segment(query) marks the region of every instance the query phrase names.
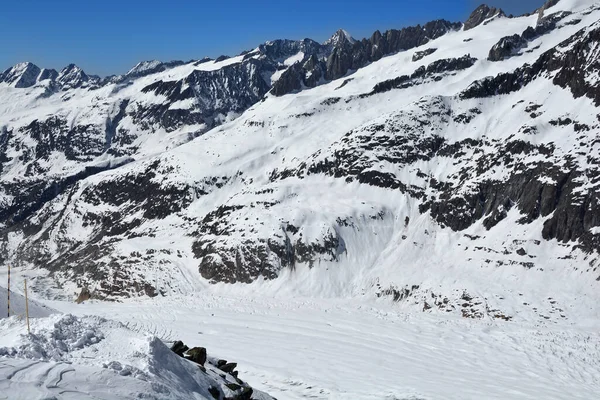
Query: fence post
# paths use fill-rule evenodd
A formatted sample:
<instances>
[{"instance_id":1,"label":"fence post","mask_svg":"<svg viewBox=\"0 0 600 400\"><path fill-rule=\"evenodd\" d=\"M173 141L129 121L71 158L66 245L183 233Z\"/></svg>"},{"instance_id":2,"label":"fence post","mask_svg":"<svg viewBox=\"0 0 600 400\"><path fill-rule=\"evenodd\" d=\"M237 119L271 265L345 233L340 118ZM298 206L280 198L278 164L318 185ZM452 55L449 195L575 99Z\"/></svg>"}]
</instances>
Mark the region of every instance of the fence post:
<instances>
[{"instance_id":1,"label":"fence post","mask_svg":"<svg viewBox=\"0 0 600 400\"><path fill-rule=\"evenodd\" d=\"M24 282L24 286L25 302L25 307L27 324L28 334L30 334L29 314L28 311L28 301L27 286L27 282L25 278Z\"/></svg>"},{"instance_id":2,"label":"fence post","mask_svg":"<svg viewBox=\"0 0 600 400\"><path fill-rule=\"evenodd\" d=\"M7 317L10 317L10 265L8 265L8 277L7 296Z\"/></svg>"}]
</instances>

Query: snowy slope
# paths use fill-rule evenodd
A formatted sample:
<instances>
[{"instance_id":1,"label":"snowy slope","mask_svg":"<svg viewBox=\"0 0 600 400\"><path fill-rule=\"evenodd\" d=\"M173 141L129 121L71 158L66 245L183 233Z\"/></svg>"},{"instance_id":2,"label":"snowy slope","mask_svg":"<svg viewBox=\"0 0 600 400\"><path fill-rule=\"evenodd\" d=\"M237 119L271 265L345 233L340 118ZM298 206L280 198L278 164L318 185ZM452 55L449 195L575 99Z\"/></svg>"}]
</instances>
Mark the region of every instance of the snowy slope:
<instances>
[{"instance_id":1,"label":"snowy slope","mask_svg":"<svg viewBox=\"0 0 600 400\"><path fill-rule=\"evenodd\" d=\"M588 307L597 301L598 206L598 38L600 10L593 1L562 0L542 13L510 19L497 14L471 29L450 30L414 48L384 57L338 79L324 79L315 87L280 95L267 94L233 119L221 118L223 123L188 142L202 130L188 120L171 131L149 124L144 134L119 149L136 148L131 156L124 149L116 163L99 140L95 153L82 150L82 158L65 161L63 153L51 152L26 165L14 157L3 165L5 224L2 237L3 257L38 277L33 288L69 298L87 286L97 298L186 294L202 290L333 297L384 297L421 311L477 318L557 320L594 315ZM111 133L121 106L125 107L116 131L134 122L136 105L181 110L199 103L190 98L168 97L173 93L183 94L185 82L236 66L254 76L252 60L276 47L288 49L278 62L284 65L312 45L273 41L245 55L224 60L178 65L137 78L124 87L110 86L33 99L19 88L4 86L3 112L15 127L58 107L77 117L96 118L100 136ZM38 170L69 176L49 188L14 183L22 174ZM46 151L29 135L16 136L22 145ZM542 308L529 306L538 298L550 299ZM19 201L25 186L30 195L24 207ZM71 180L82 165L95 166ZM110 110L110 123L95 110ZM52 130L46 125L34 128L42 135ZM566 310L564 304L582 304L576 311Z\"/></svg>"},{"instance_id":2,"label":"snowy slope","mask_svg":"<svg viewBox=\"0 0 600 400\"><path fill-rule=\"evenodd\" d=\"M570 321L553 322L545 325L535 321L507 322L490 318L476 320L410 311L384 301L300 298L291 299L284 294L275 298L257 293L240 296L205 294L148 299L130 299L121 304L94 302L74 307L72 303L52 302L53 306L82 314L90 313L108 316L126 322L140 332L163 332L191 343L200 343L237 362L240 375L253 386L283 400L307 399L349 399L372 400L396 399L459 400L495 399L510 400L535 400L595 399L600 389L599 374L600 341L597 310L594 318L575 324ZM540 305L544 299L536 299L533 305Z\"/></svg>"},{"instance_id":3,"label":"snowy slope","mask_svg":"<svg viewBox=\"0 0 600 400\"><path fill-rule=\"evenodd\" d=\"M14 318L0 320L0 387L4 395L11 399L156 399L213 399L217 398L240 399L272 399L259 391L243 390L248 386L230 374L225 373L207 362L204 369L174 353L156 337L135 333L118 323L95 317L78 318L71 315L56 315L51 317L32 320L32 335L24 335L24 322Z\"/></svg>"},{"instance_id":4,"label":"snowy slope","mask_svg":"<svg viewBox=\"0 0 600 400\"><path fill-rule=\"evenodd\" d=\"M25 315L25 299L23 295L17 292L11 291L10 296L10 310L11 316L16 315L20 316L22 319ZM30 299L28 307L29 317L34 318L46 317L53 313L56 313L56 311L42 304ZM7 317L8 311L7 303L8 299L7 293L7 289L0 287L0 310L2 310L0 314L0 319Z\"/></svg>"}]
</instances>

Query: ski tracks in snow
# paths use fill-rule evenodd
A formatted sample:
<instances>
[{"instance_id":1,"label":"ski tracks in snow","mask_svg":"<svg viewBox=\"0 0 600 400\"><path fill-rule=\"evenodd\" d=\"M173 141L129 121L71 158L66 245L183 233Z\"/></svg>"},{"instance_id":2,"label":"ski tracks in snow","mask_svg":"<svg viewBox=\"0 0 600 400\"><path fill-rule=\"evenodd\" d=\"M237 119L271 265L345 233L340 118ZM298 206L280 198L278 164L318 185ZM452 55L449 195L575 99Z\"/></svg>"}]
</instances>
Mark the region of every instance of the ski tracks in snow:
<instances>
[{"instance_id":1,"label":"ski tracks in snow","mask_svg":"<svg viewBox=\"0 0 600 400\"><path fill-rule=\"evenodd\" d=\"M97 314L127 322L137 330L156 333L171 340L183 340L188 346L205 346L212 356L237 362L241 377L255 387L281 399L331 399L396 400L535 399L592 399L600 390L600 336L591 328L582 329L566 324L550 326L527 326L522 323L476 320L430 314L405 312L384 301L367 304L349 300L219 296L212 294L129 301L118 304L90 303L75 307L65 303L54 306L82 314Z\"/></svg>"},{"instance_id":2,"label":"ski tracks in snow","mask_svg":"<svg viewBox=\"0 0 600 400\"><path fill-rule=\"evenodd\" d=\"M24 399L39 398L46 396L51 399L53 395L60 395L67 391L65 387L61 387L63 379L67 373L74 373L75 369L68 363L60 362L55 362L35 361L23 359L18 359L0 358L0 399L13 399L20 398ZM78 392L71 387L70 392L75 396Z\"/></svg>"}]
</instances>

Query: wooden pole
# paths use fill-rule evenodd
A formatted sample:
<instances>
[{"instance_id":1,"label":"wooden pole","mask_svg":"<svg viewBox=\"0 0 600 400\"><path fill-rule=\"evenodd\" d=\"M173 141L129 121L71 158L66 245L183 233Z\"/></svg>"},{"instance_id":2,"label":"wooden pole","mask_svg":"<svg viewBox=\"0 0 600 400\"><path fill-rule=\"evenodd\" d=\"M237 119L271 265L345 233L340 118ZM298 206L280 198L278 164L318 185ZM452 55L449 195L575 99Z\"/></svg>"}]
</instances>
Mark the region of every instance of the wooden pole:
<instances>
[{"instance_id":1,"label":"wooden pole","mask_svg":"<svg viewBox=\"0 0 600 400\"><path fill-rule=\"evenodd\" d=\"M8 265L8 278L7 297L7 312L8 312L7 316L10 317L10 265Z\"/></svg>"},{"instance_id":2,"label":"wooden pole","mask_svg":"<svg viewBox=\"0 0 600 400\"><path fill-rule=\"evenodd\" d=\"M26 316L27 324L28 334L30 334L29 314L28 311L28 302L27 285L26 278L24 281L24 286L25 302Z\"/></svg>"}]
</instances>

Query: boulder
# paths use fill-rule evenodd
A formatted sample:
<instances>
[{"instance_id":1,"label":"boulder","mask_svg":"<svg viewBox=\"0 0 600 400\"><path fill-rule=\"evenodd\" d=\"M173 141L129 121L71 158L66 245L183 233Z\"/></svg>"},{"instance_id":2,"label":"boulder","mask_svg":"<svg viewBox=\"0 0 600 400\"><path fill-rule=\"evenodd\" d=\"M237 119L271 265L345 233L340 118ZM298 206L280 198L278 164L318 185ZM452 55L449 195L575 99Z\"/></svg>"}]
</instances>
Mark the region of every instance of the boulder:
<instances>
[{"instance_id":1,"label":"boulder","mask_svg":"<svg viewBox=\"0 0 600 400\"><path fill-rule=\"evenodd\" d=\"M194 347L186 352L185 358L186 358L202 366L204 365L207 359L207 353L206 348L202 347Z\"/></svg>"},{"instance_id":2,"label":"boulder","mask_svg":"<svg viewBox=\"0 0 600 400\"><path fill-rule=\"evenodd\" d=\"M218 368L224 372L228 373L232 373L237 366L237 363L227 363L223 365L218 367Z\"/></svg>"},{"instance_id":3,"label":"boulder","mask_svg":"<svg viewBox=\"0 0 600 400\"><path fill-rule=\"evenodd\" d=\"M183 354L190 348L181 341L177 341L172 345L171 350L181 357L183 357Z\"/></svg>"},{"instance_id":4,"label":"boulder","mask_svg":"<svg viewBox=\"0 0 600 400\"><path fill-rule=\"evenodd\" d=\"M90 299L91 298L91 294L88 288L87 287L83 287L79 295L76 300L77 305L78 304L82 303L82 302Z\"/></svg>"}]
</instances>

